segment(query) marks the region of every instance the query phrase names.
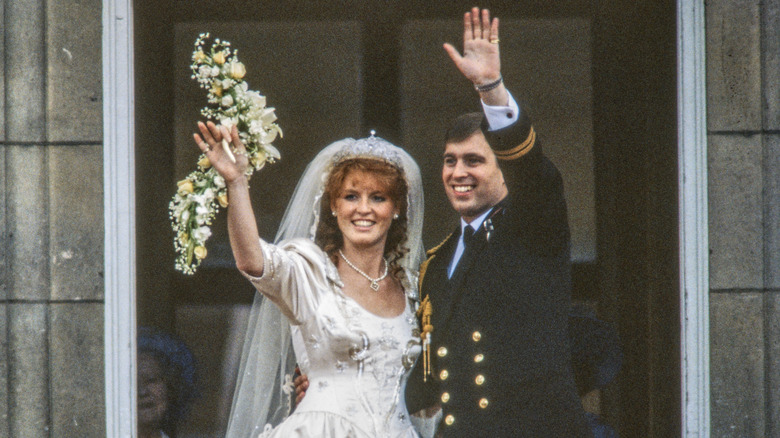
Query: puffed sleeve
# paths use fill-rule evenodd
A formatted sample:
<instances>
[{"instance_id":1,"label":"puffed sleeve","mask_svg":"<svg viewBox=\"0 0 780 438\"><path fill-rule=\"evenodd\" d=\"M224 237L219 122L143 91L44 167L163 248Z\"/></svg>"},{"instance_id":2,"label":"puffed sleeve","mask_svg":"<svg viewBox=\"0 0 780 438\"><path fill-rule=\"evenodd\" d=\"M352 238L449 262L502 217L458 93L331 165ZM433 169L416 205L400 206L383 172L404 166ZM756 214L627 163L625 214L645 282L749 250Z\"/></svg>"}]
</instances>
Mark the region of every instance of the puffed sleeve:
<instances>
[{"instance_id":1,"label":"puffed sleeve","mask_svg":"<svg viewBox=\"0 0 780 438\"><path fill-rule=\"evenodd\" d=\"M262 276L255 277L243 272L244 276L250 280L257 290L279 307L281 311L293 325L300 325L312 315L317 307L323 292L330 290L330 281L337 281L335 269L323 251L312 242L306 239L295 239L275 245L266 242L261 239L260 243L264 258L264 270Z\"/></svg>"}]
</instances>

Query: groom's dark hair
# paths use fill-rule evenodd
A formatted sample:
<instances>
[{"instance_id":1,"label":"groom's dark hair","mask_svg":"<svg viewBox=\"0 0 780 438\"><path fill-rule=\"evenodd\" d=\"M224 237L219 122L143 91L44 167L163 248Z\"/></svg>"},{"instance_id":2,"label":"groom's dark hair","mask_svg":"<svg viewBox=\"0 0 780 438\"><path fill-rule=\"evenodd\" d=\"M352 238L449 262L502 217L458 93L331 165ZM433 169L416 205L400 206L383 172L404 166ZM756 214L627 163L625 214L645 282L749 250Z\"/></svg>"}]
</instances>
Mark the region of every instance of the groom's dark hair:
<instances>
[{"instance_id":1,"label":"groom's dark hair","mask_svg":"<svg viewBox=\"0 0 780 438\"><path fill-rule=\"evenodd\" d=\"M445 144L459 142L465 140L477 132L481 132L484 116L481 112L473 112L460 115L452 120L448 128L445 133Z\"/></svg>"}]
</instances>

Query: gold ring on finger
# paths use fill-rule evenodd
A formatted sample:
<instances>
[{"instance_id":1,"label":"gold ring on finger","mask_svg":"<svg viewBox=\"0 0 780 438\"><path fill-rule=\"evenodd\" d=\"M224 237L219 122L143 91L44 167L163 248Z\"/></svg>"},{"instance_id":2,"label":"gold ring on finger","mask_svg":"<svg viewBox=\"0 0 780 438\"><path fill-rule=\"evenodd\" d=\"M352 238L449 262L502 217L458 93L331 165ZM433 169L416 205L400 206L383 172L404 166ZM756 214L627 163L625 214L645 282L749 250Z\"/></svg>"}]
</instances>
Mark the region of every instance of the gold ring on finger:
<instances>
[{"instance_id":1,"label":"gold ring on finger","mask_svg":"<svg viewBox=\"0 0 780 438\"><path fill-rule=\"evenodd\" d=\"M492 38L488 41L492 44L498 44L500 41L500 39L496 37L494 38Z\"/></svg>"}]
</instances>

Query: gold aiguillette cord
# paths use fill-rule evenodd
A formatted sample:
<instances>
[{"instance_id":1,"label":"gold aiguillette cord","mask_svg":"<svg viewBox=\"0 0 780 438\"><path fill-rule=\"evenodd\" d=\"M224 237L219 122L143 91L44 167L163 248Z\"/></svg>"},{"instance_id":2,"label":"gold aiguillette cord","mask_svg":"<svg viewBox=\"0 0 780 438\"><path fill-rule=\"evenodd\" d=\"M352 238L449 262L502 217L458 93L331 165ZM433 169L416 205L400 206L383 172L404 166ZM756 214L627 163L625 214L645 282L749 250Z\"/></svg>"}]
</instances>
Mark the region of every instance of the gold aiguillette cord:
<instances>
[{"instance_id":1,"label":"gold aiguillette cord","mask_svg":"<svg viewBox=\"0 0 780 438\"><path fill-rule=\"evenodd\" d=\"M420 307L418 310L418 316L421 316L421 324L422 328L421 337L423 359L424 375L424 381L427 382L427 378L431 375L431 359L430 355L431 343L431 334L433 330L433 325L431 324L432 306L430 302L429 296L426 296L422 302Z\"/></svg>"}]
</instances>

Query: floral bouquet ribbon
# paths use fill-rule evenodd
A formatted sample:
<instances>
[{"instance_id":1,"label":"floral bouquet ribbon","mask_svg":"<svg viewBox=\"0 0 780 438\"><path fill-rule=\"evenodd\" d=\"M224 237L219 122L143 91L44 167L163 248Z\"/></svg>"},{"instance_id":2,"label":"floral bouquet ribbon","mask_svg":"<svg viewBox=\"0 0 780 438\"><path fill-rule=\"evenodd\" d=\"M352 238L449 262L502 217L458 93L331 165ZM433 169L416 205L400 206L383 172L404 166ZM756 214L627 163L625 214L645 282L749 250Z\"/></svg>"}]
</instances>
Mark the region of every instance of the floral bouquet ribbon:
<instances>
[{"instance_id":1,"label":"floral bouquet ribbon","mask_svg":"<svg viewBox=\"0 0 780 438\"><path fill-rule=\"evenodd\" d=\"M265 97L257 92L248 89L248 85L243 79L246 73L245 65L238 61L238 50L232 50L229 42L218 39L209 44L209 33L199 34L196 40L191 64L192 76L208 93L208 105L200 111L203 116L227 127L236 126L241 140L245 146L250 165L247 169L247 177L264 166L266 162L272 163L281 158L279 152L271 143L283 133L276 123L275 108L266 107ZM214 169L205 154L201 154L197 163L197 169L177 183L178 189L169 206L170 219L175 233L174 244L177 255L175 268L185 274L193 275L207 254L205 244L211 233L210 227L220 207L228 207L227 189L224 180ZM226 141L223 145L228 155L233 155Z\"/></svg>"}]
</instances>

